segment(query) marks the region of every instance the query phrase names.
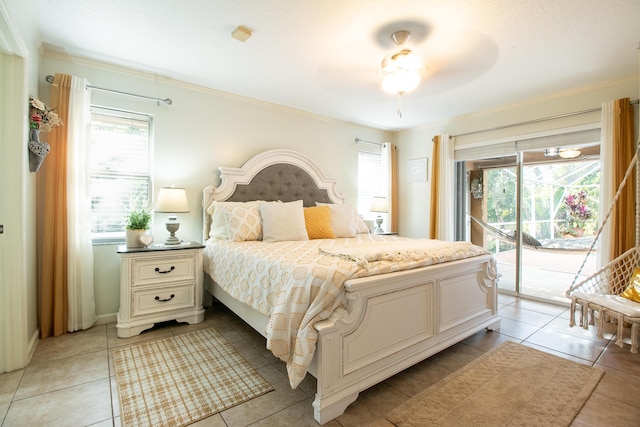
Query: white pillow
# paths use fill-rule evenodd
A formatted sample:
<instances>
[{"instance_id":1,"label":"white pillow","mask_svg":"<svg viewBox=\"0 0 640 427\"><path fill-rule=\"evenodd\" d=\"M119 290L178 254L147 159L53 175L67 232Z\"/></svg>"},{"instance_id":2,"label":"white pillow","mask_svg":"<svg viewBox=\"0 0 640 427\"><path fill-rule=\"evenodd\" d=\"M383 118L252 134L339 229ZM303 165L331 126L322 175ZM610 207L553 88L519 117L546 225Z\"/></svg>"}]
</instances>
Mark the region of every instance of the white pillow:
<instances>
[{"instance_id":1,"label":"white pillow","mask_svg":"<svg viewBox=\"0 0 640 427\"><path fill-rule=\"evenodd\" d=\"M367 234L371 232L364 220L354 208L354 211L353 211L356 224L355 226L356 228L356 233L359 234L363 234L363 233Z\"/></svg>"},{"instance_id":2,"label":"white pillow","mask_svg":"<svg viewBox=\"0 0 640 427\"><path fill-rule=\"evenodd\" d=\"M223 206L218 209L223 211L227 227L228 239L232 241L254 241L262 239L262 223L259 209L256 205L247 205Z\"/></svg>"},{"instance_id":3,"label":"white pillow","mask_svg":"<svg viewBox=\"0 0 640 427\"><path fill-rule=\"evenodd\" d=\"M356 235L356 225L354 215L354 210L351 205L343 204L331 204L316 202L317 207L327 205L330 207L330 218L333 231L336 238L353 237Z\"/></svg>"},{"instance_id":4,"label":"white pillow","mask_svg":"<svg viewBox=\"0 0 640 427\"><path fill-rule=\"evenodd\" d=\"M304 217L303 204L302 200L285 203L260 203L260 213L262 218L263 232L263 241L267 242L286 241L295 241L308 240Z\"/></svg>"}]
</instances>

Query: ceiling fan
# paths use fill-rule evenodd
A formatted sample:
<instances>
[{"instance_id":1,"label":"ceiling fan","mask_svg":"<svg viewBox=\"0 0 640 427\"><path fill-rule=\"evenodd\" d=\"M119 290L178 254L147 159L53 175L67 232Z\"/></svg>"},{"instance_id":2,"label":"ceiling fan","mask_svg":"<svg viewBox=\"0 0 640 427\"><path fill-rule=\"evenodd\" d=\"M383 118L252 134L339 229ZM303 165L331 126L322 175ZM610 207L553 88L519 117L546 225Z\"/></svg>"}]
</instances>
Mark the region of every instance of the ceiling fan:
<instances>
[{"instance_id":1,"label":"ceiling fan","mask_svg":"<svg viewBox=\"0 0 640 427\"><path fill-rule=\"evenodd\" d=\"M497 44L488 36L473 29L431 24L427 22L406 20L390 22L371 31L366 43L362 44L359 38L350 35L347 42L339 43L346 48L336 50L318 67L318 80L329 90L342 96L364 102L379 104L381 108L386 109L385 95L389 93L398 95L399 117L405 113L401 105L405 97L397 94L411 92L411 105L424 105L425 99L430 99L441 93L456 89L482 75L495 64L499 56ZM401 68L402 61L408 60L408 69L418 68L412 60L420 57L420 73L410 72L405 73L413 79L414 88L409 85L399 88L393 85L393 78L385 78L389 72L382 69L391 66Z\"/></svg>"},{"instance_id":2,"label":"ceiling fan","mask_svg":"<svg viewBox=\"0 0 640 427\"><path fill-rule=\"evenodd\" d=\"M421 74L424 64L420 55L411 50L403 46L411 36L410 32L405 30L402 30L394 32L391 36L392 41L402 50L395 53L387 55L382 61L381 65L382 69L382 87L386 92L398 95L398 116L402 118L401 107L401 99L402 95L415 89L420 84L421 78Z\"/></svg>"}]
</instances>

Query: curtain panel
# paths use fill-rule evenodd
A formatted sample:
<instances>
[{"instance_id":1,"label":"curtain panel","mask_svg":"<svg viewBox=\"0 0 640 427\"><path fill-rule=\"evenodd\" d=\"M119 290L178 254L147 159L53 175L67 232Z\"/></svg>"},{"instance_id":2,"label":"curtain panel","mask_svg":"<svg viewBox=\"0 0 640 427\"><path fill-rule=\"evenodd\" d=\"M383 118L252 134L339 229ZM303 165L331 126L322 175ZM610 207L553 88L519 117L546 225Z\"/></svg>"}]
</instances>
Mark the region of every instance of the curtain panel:
<instances>
[{"instance_id":1,"label":"curtain panel","mask_svg":"<svg viewBox=\"0 0 640 427\"><path fill-rule=\"evenodd\" d=\"M614 100L613 117L613 173L614 187L616 190L622 180L635 153L633 109L628 98ZM612 213L612 227L613 231L610 257L613 259L635 246L635 233L630 232L635 229L635 180L629 178Z\"/></svg>"},{"instance_id":2,"label":"curtain panel","mask_svg":"<svg viewBox=\"0 0 640 427\"><path fill-rule=\"evenodd\" d=\"M454 216L455 171L454 164L454 140L447 134L434 136L433 141L430 210L430 228L429 235L431 239L436 239L450 241L454 240L455 221Z\"/></svg>"},{"instance_id":3,"label":"curtain panel","mask_svg":"<svg viewBox=\"0 0 640 427\"><path fill-rule=\"evenodd\" d=\"M63 122L63 126L54 127L48 135L48 142L51 146L51 150L38 174L37 181L37 205L39 272L38 276L39 294L40 337L59 336L69 331L88 328L95 323L95 308L93 292L93 266L91 241L88 232L88 206L84 189L87 174L83 169L87 162L83 153L87 146L87 138L89 103L84 80L57 73L51 86L51 104Z\"/></svg>"},{"instance_id":4,"label":"curtain panel","mask_svg":"<svg viewBox=\"0 0 640 427\"><path fill-rule=\"evenodd\" d=\"M603 103L602 107L601 161L601 199L599 217L602 222L609 210L614 197L629 165L635 153L633 111L629 98L624 98ZM598 267L602 267L635 245L635 233L630 232L635 229L635 180L629 178L612 211L608 223L604 226L599 237L599 244Z\"/></svg>"},{"instance_id":5,"label":"curtain panel","mask_svg":"<svg viewBox=\"0 0 640 427\"><path fill-rule=\"evenodd\" d=\"M68 309L67 280L67 204L67 184L66 180L67 160L67 149L66 126L68 122L69 91L63 88L70 84L71 76L56 74L51 87L50 107L55 109L64 125L53 128L47 135L51 150L39 172L37 181L38 205L37 220L40 226L39 241L40 252L39 263L39 297L40 337L59 336L66 332Z\"/></svg>"},{"instance_id":6,"label":"curtain panel","mask_svg":"<svg viewBox=\"0 0 640 427\"><path fill-rule=\"evenodd\" d=\"M393 232L397 231L397 223L398 213L397 208L398 204L397 177L397 149L396 145L387 142L382 145L382 158L383 170L385 170L387 175L385 181L386 190L385 188L383 192L386 196L388 201L388 221L389 231Z\"/></svg>"},{"instance_id":7,"label":"curtain panel","mask_svg":"<svg viewBox=\"0 0 640 427\"><path fill-rule=\"evenodd\" d=\"M87 87L86 79L73 76L68 89L70 94L69 101L69 114L67 128L67 142L68 146L67 155L67 191L68 251L68 308L67 331L71 332L86 329L92 326L96 322L93 274L93 250L91 238L91 201L89 197L88 182L89 175L86 168L88 164L89 129L90 121L90 98L91 92Z\"/></svg>"}]
</instances>

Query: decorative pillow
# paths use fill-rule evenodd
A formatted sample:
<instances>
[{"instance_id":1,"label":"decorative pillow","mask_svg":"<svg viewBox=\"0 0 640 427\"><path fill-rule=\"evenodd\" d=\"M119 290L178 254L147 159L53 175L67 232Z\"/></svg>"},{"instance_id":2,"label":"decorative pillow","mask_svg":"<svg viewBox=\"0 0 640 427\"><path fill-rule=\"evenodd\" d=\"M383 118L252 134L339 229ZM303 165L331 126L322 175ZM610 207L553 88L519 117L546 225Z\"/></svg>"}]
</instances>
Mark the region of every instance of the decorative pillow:
<instances>
[{"instance_id":1,"label":"decorative pillow","mask_svg":"<svg viewBox=\"0 0 640 427\"><path fill-rule=\"evenodd\" d=\"M314 207L310 207L304 208L304 217L307 234L309 239L331 239L335 238L334 231L333 233L331 218L332 218L331 211L329 206L318 206Z\"/></svg>"},{"instance_id":2,"label":"decorative pillow","mask_svg":"<svg viewBox=\"0 0 640 427\"><path fill-rule=\"evenodd\" d=\"M356 234L356 226L354 214L354 210L351 205L343 204L329 204L316 202L316 206L329 206L330 210L331 224L334 236L338 238L349 237L354 237Z\"/></svg>"},{"instance_id":3,"label":"decorative pillow","mask_svg":"<svg viewBox=\"0 0 640 427\"><path fill-rule=\"evenodd\" d=\"M631 278L630 283L628 287L620 296L636 302L640 302L640 267L636 267Z\"/></svg>"},{"instance_id":4,"label":"decorative pillow","mask_svg":"<svg viewBox=\"0 0 640 427\"><path fill-rule=\"evenodd\" d=\"M288 240L293 241L308 240L303 210L303 201L299 200L294 202L282 203L261 203L259 207L263 225L263 241L268 242L284 241Z\"/></svg>"},{"instance_id":5,"label":"decorative pillow","mask_svg":"<svg viewBox=\"0 0 640 427\"><path fill-rule=\"evenodd\" d=\"M212 218L209 235L212 238L220 240L228 240L227 219L224 214L222 207L227 207L242 206L249 207L247 206L259 207L259 201L241 202L225 202L213 201L205 211L210 214Z\"/></svg>"},{"instance_id":6,"label":"decorative pillow","mask_svg":"<svg viewBox=\"0 0 640 427\"><path fill-rule=\"evenodd\" d=\"M262 239L262 223L259 208L253 205L236 205L234 206L223 206L219 208L223 213L226 220L226 226L228 239L232 241L254 241Z\"/></svg>"}]
</instances>

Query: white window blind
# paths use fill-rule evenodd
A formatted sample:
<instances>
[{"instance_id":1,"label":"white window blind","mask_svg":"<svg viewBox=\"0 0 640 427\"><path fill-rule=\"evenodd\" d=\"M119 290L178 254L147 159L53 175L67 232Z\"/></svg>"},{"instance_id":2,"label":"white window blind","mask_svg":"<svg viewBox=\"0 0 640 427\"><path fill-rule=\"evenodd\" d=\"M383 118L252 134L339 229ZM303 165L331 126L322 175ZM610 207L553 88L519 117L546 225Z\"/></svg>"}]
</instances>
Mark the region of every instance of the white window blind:
<instances>
[{"instance_id":1,"label":"white window blind","mask_svg":"<svg viewBox=\"0 0 640 427\"><path fill-rule=\"evenodd\" d=\"M142 207L148 207L151 193L151 130L152 120L150 116L122 111L92 107L91 116L89 158L88 166L89 172L89 188L91 199L91 232L94 240L119 240L124 237L125 217L129 210Z\"/></svg>"},{"instance_id":2,"label":"white window blind","mask_svg":"<svg viewBox=\"0 0 640 427\"><path fill-rule=\"evenodd\" d=\"M478 159L497 158L511 156L516 154L515 141L507 141L505 142L493 143L481 146L476 146L468 148L455 148L454 155L455 161L480 160Z\"/></svg>"},{"instance_id":3,"label":"white window blind","mask_svg":"<svg viewBox=\"0 0 640 427\"><path fill-rule=\"evenodd\" d=\"M538 150L551 147L577 147L594 144L600 141L600 127L591 128L590 124L586 130L584 125L575 127L542 132L537 134L519 135L467 146L458 146L454 148L455 161L463 161L505 157L514 155L519 151L527 151Z\"/></svg>"},{"instance_id":4,"label":"white window blind","mask_svg":"<svg viewBox=\"0 0 640 427\"><path fill-rule=\"evenodd\" d=\"M383 187L382 179L384 175L382 171L381 154L377 153L363 152L358 152L358 204L357 208L359 213L366 219L372 219L376 216L370 210L372 198L380 195Z\"/></svg>"},{"instance_id":5,"label":"white window blind","mask_svg":"<svg viewBox=\"0 0 640 427\"><path fill-rule=\"evenodd\" d=\"M565 148L570 147L577 147L599 143L601 138L601 133L600 128L570 132L530 138L523 137L519 137L516 142L516 149L519 151L528 151L553 147Z\"/></svg>"}]
</instances>

